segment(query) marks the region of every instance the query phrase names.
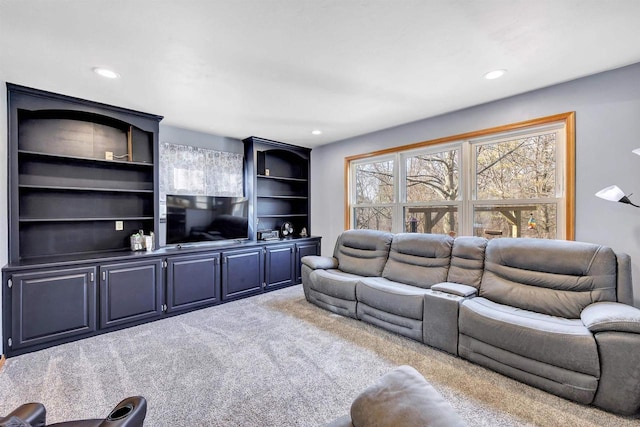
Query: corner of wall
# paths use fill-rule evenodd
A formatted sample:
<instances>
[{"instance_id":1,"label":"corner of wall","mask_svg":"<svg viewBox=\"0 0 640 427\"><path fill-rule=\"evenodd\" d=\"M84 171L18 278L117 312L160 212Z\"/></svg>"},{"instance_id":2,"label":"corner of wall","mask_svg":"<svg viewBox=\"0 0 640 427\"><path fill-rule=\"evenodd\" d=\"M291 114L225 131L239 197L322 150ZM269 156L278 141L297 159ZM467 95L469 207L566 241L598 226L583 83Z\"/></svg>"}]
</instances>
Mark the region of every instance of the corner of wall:
<instances>
[{"instance_id":1,"label":"corner of wall","mask_svg":"<svg viewBox=\"0 0 640 427\"><path fill-rule=\"evenodd\" d=\"M0 158L5 160L0 166L0 194L0 226L6 237L8 234L8 207L7 190L8 168L7 152L8 148L8 124L6 83L0 79ZM8 239L4 239L4 244L0 246L0 266L6 265L8 261ZM2 333L2 299L0 296L0 343L5 342ZM2 347L4 346L0 345L0 355Z\"/></svg>"}]
</instances>

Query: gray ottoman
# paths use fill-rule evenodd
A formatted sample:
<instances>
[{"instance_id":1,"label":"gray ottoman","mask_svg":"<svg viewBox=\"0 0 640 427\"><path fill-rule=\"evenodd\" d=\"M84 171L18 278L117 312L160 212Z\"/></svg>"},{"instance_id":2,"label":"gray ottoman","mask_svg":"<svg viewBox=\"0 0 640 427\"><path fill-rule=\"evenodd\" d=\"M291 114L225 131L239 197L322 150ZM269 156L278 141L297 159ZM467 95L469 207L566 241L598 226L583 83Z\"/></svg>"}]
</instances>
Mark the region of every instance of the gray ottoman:
<instances>
[{"instance_id":1,"label":"gray ottoman","mask_svg":"<svg viewBox=\"0 0 640 427\"><path fill-rule=\"evenodd\" d=\"M352 404L350 414L342 417L326 425L326 427L461 427L466 425L450 405L424 378L420 373L410 366L401 366L386 374L360 394Z\"/></svg>"}]
</instances>

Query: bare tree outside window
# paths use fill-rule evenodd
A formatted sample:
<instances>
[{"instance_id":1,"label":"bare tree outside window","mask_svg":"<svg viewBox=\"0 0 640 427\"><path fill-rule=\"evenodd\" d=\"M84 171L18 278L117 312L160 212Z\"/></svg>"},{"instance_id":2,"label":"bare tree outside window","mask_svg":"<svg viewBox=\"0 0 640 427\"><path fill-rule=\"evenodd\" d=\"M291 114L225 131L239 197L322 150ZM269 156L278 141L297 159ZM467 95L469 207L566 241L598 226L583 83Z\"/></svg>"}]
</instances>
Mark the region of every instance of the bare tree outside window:
<instances>
[{"instance_id":1,"label":"bare tree outside window","mask_svg":"<svg viewBox=\"0 0 640 427\"><path fill-rule=\"evenodd\" d=\"M356 202L359 206L354 209L355 219L354 228L375 229L387 231L391 231L392 227L392 208L383 205L389 204L394 202L394 179L393 175L394 171L394 164L393 160L368 163L358 164L355 169Z\"/></svg>"},{"instance_id":2,"label":"bare tree outside window","mask_svg":"<svg viewBox=\"0 0 640 427\"><path fill-rule=\"evenodd\" d=\"M412 144L345 158L349 173L348 210L345 215L347 227L380 229L388 231L480 236L488 238L507 237L529 237L559 239L574 237L575 141L575 114L571 112Z\"/></svg>"},{"instance_id":3,"label":"bare tree outside window","mask_svg":"<svg viewBox=\"0 0 640 427\"><path fill-rule=\"evenodd\" d=\"M476 157L476 200L514 200L509 205L489 206L476 205L474 216L474 234L491 238L501 236L555 238L557 226L557 209L555 203L536 203L536 200L546 199L555 197L556 185L556 133L553 132L489 144L480 144L475 147Z\"/></svg>"},{"instance_id":4,"label":"bare tree outside window","mask_svg":"<svg viewBox=\"0 0 640 427\"><path fill-rule=\"evenodd\" d=\"M428 202L449 201L456 201L459 197L459 162L460 154L458 149L439 152L420 154L406 158L405 165L405 175L406 201L408 205L404 210L405 231L410 232L449 234L456 233L458 229L457 218L457 206L436 205Z\"/></svg>"},{"instance_id":5,"label":"bare tree outside window","mask_svg":"<svg viewBox=\"0 0 640 427\"><path fill-rule=\"evenodd\" d=\"M476 149L476 179L477 199L481 200L502 199L531 199L555 196L556 158L556 132L498 143L478 145Z\"/></svg>"}]
</instances>

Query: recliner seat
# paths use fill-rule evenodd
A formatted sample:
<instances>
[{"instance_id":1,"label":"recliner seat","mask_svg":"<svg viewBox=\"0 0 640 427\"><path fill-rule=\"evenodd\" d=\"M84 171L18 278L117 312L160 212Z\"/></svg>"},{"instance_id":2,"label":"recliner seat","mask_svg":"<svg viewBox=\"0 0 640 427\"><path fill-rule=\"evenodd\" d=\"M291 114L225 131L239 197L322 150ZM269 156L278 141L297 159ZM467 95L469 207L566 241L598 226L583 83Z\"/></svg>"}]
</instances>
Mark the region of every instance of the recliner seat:
<instances>
[{"instance_id":1,"label":"recliner seat","mask_svg":"<svg viewBox=\"0 0 640 427\"><path fill-rule=\"evenodd\" d=\"M334 260L328 261L322 257L316 256L303 257L307 259L302 268L303 286L305 294L308 300L330 311L350 317L356 318L356 284L363 276L379 276L382 272L387 260L393 236L389 233L372 230L353 230L342 233L336 243L334 250Z\"/></svg>"}]
</instances>

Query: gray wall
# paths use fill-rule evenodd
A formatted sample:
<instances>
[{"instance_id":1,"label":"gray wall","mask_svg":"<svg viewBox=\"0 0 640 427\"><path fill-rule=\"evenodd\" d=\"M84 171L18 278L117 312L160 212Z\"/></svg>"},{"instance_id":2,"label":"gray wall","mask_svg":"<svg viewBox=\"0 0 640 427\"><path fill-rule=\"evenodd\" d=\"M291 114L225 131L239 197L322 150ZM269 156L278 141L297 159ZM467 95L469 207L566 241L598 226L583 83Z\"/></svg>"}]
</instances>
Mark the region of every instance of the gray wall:
<instances>
[{"instance_id":1,"label":"gray wall","mask_svg":"<svg viewBox=\"0 0 640 427\"><path fill-rule=\"evenodd\" d=\"M616 184L627 193L635 192L631 199L640 205L640 156L632 155L631 150L640 147L640 63L630 66L535 91L475 107L326 145L312 150L312 162L311 217L313 234L323 236L323 255L331 255L337 236L344 228L344 157L406 144L439 138L571 111L576 111L576 240L604 244L631 255L634 277L640 280L640 209L618 203L607 202L595 197L594 193L605 186ZM640 306L640 281L635 279L634 294L636 306Z\"/></svg>"},{"instance_id":2,"label":"gray wall","mask_svg":"<svg viewBox=\"0 0 640 427\"><path fill-rule=\"evenodd\" d=\"M164 124L160 122L159 138L160 142L163 142L182 145L186 145L220 151L244 154L244 147L241 140L189 130Z\"/></svg>"}]
</instances>

